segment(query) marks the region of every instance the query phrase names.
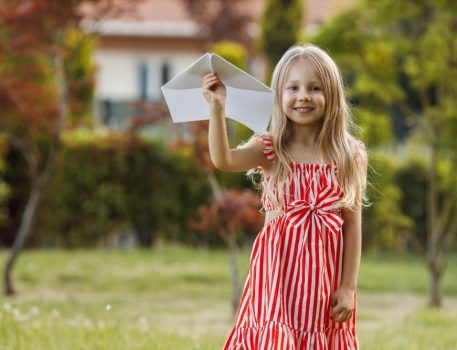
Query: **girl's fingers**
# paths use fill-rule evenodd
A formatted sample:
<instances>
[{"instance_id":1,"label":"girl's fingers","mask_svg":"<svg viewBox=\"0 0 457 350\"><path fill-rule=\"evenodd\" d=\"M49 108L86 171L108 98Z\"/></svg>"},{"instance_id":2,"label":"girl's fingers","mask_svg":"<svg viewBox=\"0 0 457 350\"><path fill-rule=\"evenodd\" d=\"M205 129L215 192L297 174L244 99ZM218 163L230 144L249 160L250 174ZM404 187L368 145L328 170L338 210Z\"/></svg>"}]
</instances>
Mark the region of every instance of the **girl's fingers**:
<instances>
[{"instance_id":1,"label":"girl's fingers","mask_svg":"<svg viewBox=\"0 0 457 350\"><path fill-rule=\"evenodd\" d=\"M348 309L345 308L341 306L337 306L337 307L332 308L331 313L333 320L337 322L344 322L348 320L352 315L352 310Z\"/></svg>"},{"instance_id":2,"label":"girl's fingers","mask_svg":"<svg viewBox=\"0 0 457 350\"><path fill-rule=\"evenodd\" d=\"M213 77L217 77L217 74L211 73L209 73L205 75L204 78L205 79Z\"/></svg>"},{"instance_id":3,"label":"girl's fingers","mask_svg":"<svg viewBox=\"0 0 457 350\"><path fill-rule=\"evenodd\" d=\"M203 88L206 90L212 90L218 87L218 86L222 85L218 79L214 80L211 80L203 82Z\"/></svg>"},{"instance_id":4,"label":"girl's fingers","mask_svg":"<svg viewBox=\"0 0 457 350\"><path fill-rule=\"evenodd\" d=\"M204 81L217 80L219 79L217 75L215 74L210 73L210 74L205 75L203 78Z\"/></svg>"},{"instance_id":5,"label":"girl's fingers","mask_svg":"<svg viewBox=\"0 0 457 350\"><path fill-rule=\"evenodd\" d=\"M340 322L345 322L349 320L352 314L352 311L349 310L349 311L342 313L342 314L340 318Z\"/></svg>"}]
</instances>

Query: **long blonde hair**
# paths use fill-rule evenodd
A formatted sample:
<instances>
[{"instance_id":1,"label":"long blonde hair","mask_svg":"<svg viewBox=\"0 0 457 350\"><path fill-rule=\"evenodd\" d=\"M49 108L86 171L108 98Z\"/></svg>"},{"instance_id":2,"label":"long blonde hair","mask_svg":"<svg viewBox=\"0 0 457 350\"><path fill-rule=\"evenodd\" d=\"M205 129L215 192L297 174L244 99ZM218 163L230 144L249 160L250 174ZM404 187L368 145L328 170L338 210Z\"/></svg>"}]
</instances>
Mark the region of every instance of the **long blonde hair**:
<instances>
[{"instance_id":1,"label":"long blonde hair","mask_svg":"<svg viewBox=\"0 0 457 350\"><path fill-rule=\"evenodd\" d=\"M265 191L271 196L274 185L282 198L282 188L288 174L291 170L290 159L287 148L291 133L290 122L282 108L282 95L286 77L291 66L297 59L303 59L310 63L321 80L325 101L325 111L321 129L317 138L320 160L323 161L324 157L336 162L338 173L338 182L344 193L342 207L353 209L363 204L365 197L366 182L365 153L363 143L357 140L351 133L355 128L347 101L345 97L342 76L336 64L328 54L316 45L292 46L282 57L274 69L271 86L276 93L269 134L272 139L277 160L270 178L265 183ZM252 169L247 174L252 180L256 171Z\"/></svg>"}]
</instances>

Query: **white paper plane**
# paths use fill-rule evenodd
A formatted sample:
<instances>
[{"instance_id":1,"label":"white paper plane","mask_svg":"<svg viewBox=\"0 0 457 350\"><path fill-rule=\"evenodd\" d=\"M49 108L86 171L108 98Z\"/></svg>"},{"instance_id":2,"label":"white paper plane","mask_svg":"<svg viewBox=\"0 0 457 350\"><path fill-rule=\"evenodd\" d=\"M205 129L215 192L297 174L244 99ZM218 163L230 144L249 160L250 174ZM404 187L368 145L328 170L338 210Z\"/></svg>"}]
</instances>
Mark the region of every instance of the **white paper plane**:
<instances>
[{"instance_id":1,"label":"white paper plane","mask_svg":"<svg viewBox=\"0 0 457 350\"><path fill-rule=\"evenodd\" d=\"M227 117L242 123L258 134L265 133L271 117L274 101L274 91L256 79L214 53L206 53L167 83L161 88L170 112L173 122L183 122L203 120L209 119L209 105L202 95L202 80L205 75L211 72L217 73L226 87L227 92L225 113Z\"/></svg>"}]
</instances>

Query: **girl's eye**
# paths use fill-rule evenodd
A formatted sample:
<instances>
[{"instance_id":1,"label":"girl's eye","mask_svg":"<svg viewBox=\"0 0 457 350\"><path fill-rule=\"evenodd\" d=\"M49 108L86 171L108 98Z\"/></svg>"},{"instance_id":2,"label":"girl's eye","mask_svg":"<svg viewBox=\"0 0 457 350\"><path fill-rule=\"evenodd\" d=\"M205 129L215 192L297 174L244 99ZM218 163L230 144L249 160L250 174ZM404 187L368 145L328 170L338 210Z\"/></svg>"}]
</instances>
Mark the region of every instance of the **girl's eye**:
<instances>
[{"instance_id":1,"label":"girl's eye","mask_svg":"<svg viewBox=\"0 0 457 350\"><path fill-rule=\"evenodd\" d=\"M321 90L320 87L316 86L315 85L312 89L312 91L320 91Z\"/></svg>"},{"instance_id":2,"label":"girl's eye","mask_svg":"<svg viewBox=\"0 0 457 350\"><path fill-rule=\"evenodd\" d=\"M294 91L298 88L295 86L290 86L286 89Z\"/></svg>"}]
</instances>

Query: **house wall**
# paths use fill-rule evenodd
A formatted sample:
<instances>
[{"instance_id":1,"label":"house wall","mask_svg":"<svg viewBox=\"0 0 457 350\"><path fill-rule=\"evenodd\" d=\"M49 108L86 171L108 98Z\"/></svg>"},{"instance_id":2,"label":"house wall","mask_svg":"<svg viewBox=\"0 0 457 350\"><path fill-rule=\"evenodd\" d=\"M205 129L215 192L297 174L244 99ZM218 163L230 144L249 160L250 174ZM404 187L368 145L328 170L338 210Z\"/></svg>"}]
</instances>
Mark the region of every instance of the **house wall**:
<instances>
[{"instance_id":1,"label":"house wall","mask_svg":"<svg viewBox=\"0 0 457 350\"><path fill-rule=\"evenodd\" d=\"M125 128L130 118L140 113L138 106L140 102L156 102L163 98L160 88L170 79L188 66L205 52L205 47L202 40L190 38L154 38L144 37L104 36L94 55L94 59L97 69L95 95L95 115L100 122L114 128L121 129Z\"/></svg>"},{"instance_id":2,"label":"house wall","mask_svg":"<svg viewBox=\"0 0 457 350\"><path fill-rule=\"evenodd\" d=\"M131 100L147 100L154 101L161 98L160 87L172 77L192 63L196 59L201 56L201 53L195 53L177 52L151 49L151 50L138 49L134 50L116 49L104 49L97 51L94 57L96 63L98 67L96 93L96 99Z\"/></svg>"}]
</instances>

